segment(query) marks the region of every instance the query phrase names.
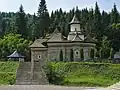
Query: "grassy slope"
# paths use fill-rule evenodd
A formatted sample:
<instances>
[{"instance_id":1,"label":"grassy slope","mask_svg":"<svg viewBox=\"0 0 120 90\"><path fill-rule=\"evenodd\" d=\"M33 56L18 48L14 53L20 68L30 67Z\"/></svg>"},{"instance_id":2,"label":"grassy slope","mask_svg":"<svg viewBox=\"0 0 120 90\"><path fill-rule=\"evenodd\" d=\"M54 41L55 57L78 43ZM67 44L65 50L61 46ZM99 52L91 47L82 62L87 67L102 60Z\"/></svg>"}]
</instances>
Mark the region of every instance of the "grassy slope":
<instances>
[{"instance_id":1,"label":"grassy slope","mask_svg":"<svg viewBox=\"0 0 120 90\"><path fill-rule=\"evenodd\" d=\"M120 64L108 64L92 63L76 63L78 62L72 63L67 63L69 62L65 63L60 62L58 63L49 63L49 67L52 68L52 73L56 74L58 77L62 78L60 82L60 84L67 85L84 86L108 86L113 84L119 81L120 81Z\"/></svg>"},{"instance_id":2,"label":"grassy slope","mask_svg":"<svg viewBox=\"0 0 120 90\"><path fill-rule=\"evenodd\" d=\"M0 62L0 85L4 85L13 84L15 83L16 73L16 71L19 65L19 62Z\"/></svg>"}]
</instances>

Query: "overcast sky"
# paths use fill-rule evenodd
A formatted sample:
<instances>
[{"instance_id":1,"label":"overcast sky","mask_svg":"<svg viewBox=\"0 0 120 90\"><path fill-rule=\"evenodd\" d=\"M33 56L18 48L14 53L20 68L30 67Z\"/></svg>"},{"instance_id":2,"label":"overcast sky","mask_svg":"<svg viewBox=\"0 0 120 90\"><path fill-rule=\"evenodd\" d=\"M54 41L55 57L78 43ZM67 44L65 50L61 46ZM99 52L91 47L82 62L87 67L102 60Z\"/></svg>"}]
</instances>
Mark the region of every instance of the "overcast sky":
<instances>
[{"instance_id":1,"label":"overcast sky","mask_svg":"<svg viewBox=\"0 0 120 90\"><path fill-rule=\"evenodd\" d=\"M81 9L86 7L91 8L89 7L93 7L95 6L95 2L97 1L99 5L101 10L110 11L112 8L115 2L119 11L120 11L120 0L46 0L47 4L47 7L50 13L53 9L54 10L61 8L64 10L68 11L69 10L76 6L77 6ZM9 12L17 12L19 8L20 4L22 4L26 13L31 13L31 14L35 12L36 14L40 0L0 0L0 11Z\"/></svg>"}]
</instances>

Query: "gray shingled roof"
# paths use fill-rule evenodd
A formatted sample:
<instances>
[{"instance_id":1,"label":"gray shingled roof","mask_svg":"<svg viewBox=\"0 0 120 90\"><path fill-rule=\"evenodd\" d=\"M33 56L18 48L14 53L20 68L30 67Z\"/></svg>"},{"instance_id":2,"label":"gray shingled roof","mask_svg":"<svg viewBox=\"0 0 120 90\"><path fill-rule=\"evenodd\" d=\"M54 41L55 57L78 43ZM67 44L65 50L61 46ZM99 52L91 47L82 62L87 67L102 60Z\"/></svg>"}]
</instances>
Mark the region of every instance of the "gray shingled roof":
<instances>
[{"instance_id":1,"label":"gray shingled roof","mask_svg":"<svg viewBox=\"0 0 120 90\"><path fill-rule=\"evenodd\" d=\"M58 42L63 41L63 37L61 33L60 33L58 29L55 29L55 30L48 41L46 42Z\"/></svg>"},{"instance_id":2,"label":"gray shingled roof","mask_svg":"<svg viewBox=\"0 0 120 90\"><path fill-rule=\"evenodd\" d=\"M33 48L42 48L40 47L44 48L45 47L42 43L48 40L44 39L38 39L36 40L35 40L33 44L28 47Z\"/></svg>"},{"instance_id":3,"label":"gray shingled roof","mask_svg":"<svg viewBox=\"0 0 120 90\"><path fill-rule=\"evenodd\" d=\"M116 52L114 55L114 59L120 59L120 52Z\"/></svg>"},{"instance_id":4,"label":"gray shingled roof","mask_svg":"<svg viewBox=\"0 0 120 90\"><path fill-rule=\"evenodd\" d=\"M79 36L77 33L76 34L72 41L83 41Z\"/></svg>"},{"instance_id":5,"label":"gray shingled roof","mask_svg":"<svg viewBox=\"0 0 120 90\"><path fill-rule=\"evenodd\" d=\"M85 38L85 42L94 42L93 38L88 34Z\"/></svg>"},{"instance_id":6,"label":"gray shingled roof","mask_svg":"<svg viewBox=\"0 0 120 90\"><path fill-rule=\"evenodd\" d=\"M69 24L80 24L80 22L76 17L76 16L75 14L72 20Z\"/></svg>"},{"instance_id":7,"label":"gray shingled roof","mask_svg":"<svg viewBox=\"0 0 120 90\"><path fill-rule=\"evenodd\" d=\"M24 58L26 56L23 56L16 51L15 51L10 55L6 57L11 58Z\"/></svg>"}]
</instances>

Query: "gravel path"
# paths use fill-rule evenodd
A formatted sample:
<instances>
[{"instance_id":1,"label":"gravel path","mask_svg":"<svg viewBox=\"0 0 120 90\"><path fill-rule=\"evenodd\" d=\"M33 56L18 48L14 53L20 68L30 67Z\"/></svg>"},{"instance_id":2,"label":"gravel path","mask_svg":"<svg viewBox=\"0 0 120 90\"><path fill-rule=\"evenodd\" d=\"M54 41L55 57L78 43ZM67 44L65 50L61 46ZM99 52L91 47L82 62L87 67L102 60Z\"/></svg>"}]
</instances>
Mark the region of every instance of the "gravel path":
<instances>
[{"instance_id":1,"label":"gravel path","mask_svg":"<svg viewBox=\"0 0 120 90\"><path fill-rule=\"evenodd\" d=\"M90 87L71 87L57 86L53 86L49 85L51 86L47 85L15 85L13 86L0 86L0 90L102 90L102 88L97 88L95 87L96 88Z\"/></svg>"}]
</instances>

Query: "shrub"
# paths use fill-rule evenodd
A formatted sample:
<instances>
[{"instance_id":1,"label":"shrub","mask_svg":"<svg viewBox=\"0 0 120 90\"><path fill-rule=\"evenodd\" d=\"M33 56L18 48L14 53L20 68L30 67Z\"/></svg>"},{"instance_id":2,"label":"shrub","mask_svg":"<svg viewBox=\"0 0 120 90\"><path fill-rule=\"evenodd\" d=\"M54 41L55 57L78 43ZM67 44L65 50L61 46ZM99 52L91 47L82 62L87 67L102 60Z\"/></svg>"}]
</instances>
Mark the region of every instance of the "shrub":
<instances>
[{"instance_id":1,"label":"shrub","mask_svg":"<svg viewBox=\"0 0 120 90\"><path fill-rule=\"evenodd\" d=\"M118 64L119 65L107 63L100 63L84 62L51 62L47 64L48 69L47 74L48 78L50 82L50 83L63 85L67 85L84 86L108 86L120 81L120 65Z\"/></svg>"},{"instance_id":2,"label":"shrub","mask_svg":"<svg viewBox=\"0 0 120 90\"><path fill-rule=\"evenodd\" d=\"M46 71L45 69L46 73L46 74L50 83L54 84L58 84L56 85L61 84L62 84L64 74L63 76L62 73L58 72L57 73L53 65L52 67L52 64L48 63L46 69L45 67Z\"/></svg>"},{"instance_id":3,"label":"shrub","mask_svg":"<svg viewBox=\"0 0 120 90\"><path fill-rule=\"evenodd\" d=\"M16 71L19 65L19 63L17 62L0 62L0 67L1 65L0 70L0 85L11 85L15 84L16 76Z\"/></svg>"}]
</instances>

